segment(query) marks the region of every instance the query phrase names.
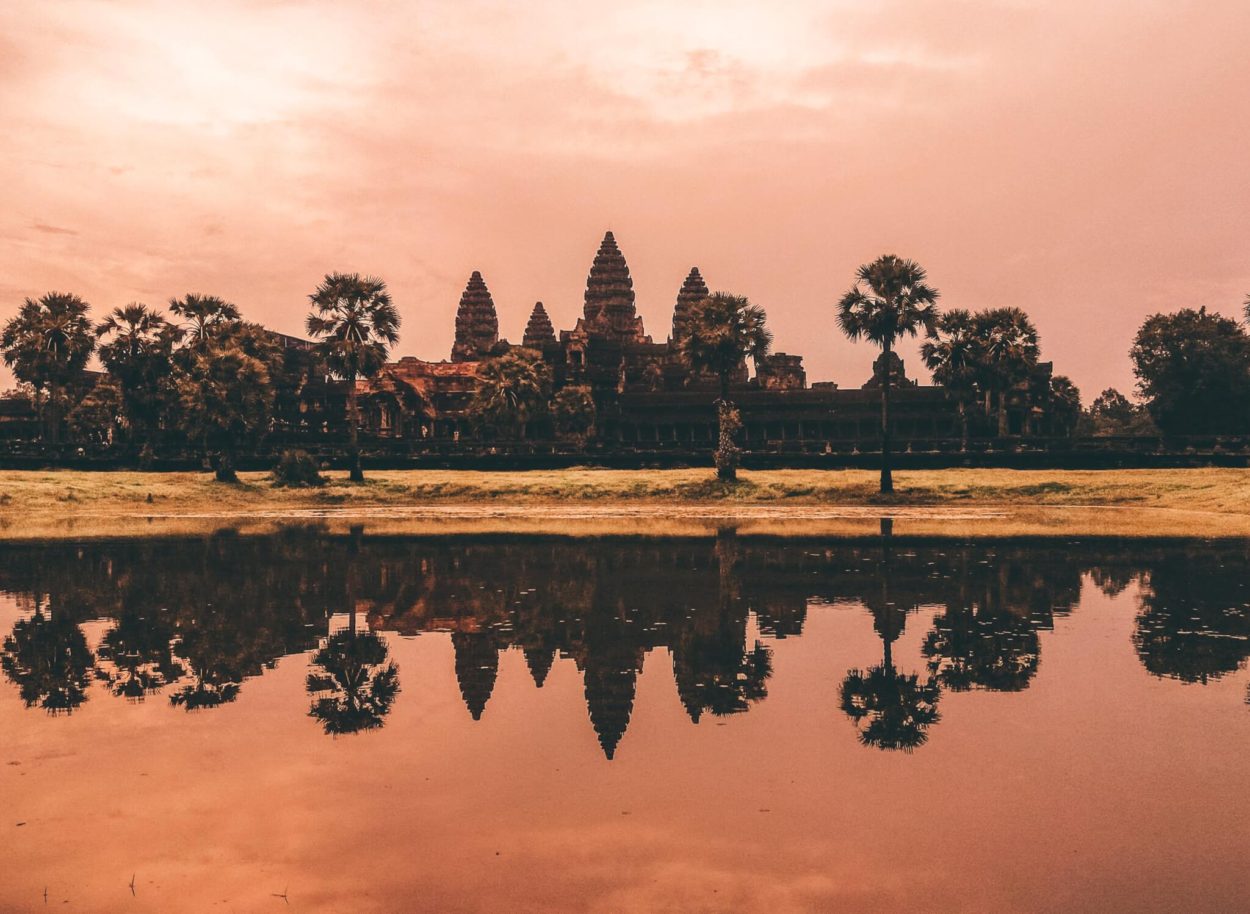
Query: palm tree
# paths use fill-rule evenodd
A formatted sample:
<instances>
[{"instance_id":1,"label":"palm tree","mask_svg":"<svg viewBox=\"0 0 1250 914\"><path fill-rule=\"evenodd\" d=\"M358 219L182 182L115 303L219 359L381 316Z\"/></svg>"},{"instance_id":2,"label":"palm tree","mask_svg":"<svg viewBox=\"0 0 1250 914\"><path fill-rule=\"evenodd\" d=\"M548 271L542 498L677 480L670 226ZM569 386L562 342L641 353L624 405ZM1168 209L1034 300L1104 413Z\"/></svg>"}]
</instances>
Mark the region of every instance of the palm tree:
<instances>
[{"instance_id":1,"label":"palm tree","mask_svg":"<svg viewBox=\"0 0 1250 914\"><path fill-rule=\"evenodd\" d=\"M321 340L320 348L328 369L347 382L350 464L350 477L353 482L363 482L358 439L357 378L372 377L384 366L389 347L398 341L399 315L382 280L357 274L328 273L322 283L310 297L313 310L307 317L306 326L310 335Z\"/></svg>"},{"instance_id":2,"label":"palm tree","mask_svg":"<svg viewBox=\"0 0 1250 914\"><path fill-rule=\"evenodd\" d=\"M190 349L201 352L220 339L223 333L242 320L237 306L217 296L190 293L180 299L172 298L169 303L170 311L184 320L183 331L186 344Z\"/></svg>"},{"instance_id":3,"label":"palm tree","mask_svg":"<svg viewBox=\"0 0 1250 914\"><path fill-rule=\"evenodd\" d=\"M138 302L114 309L96 328L96 335L102 342L98 351L101 361L120 386L127 419L133 432L145 449L149 448L151 432L158 420L166 391L165 382L172 372L171 353L179 331L158 312Z\"/></svg>"},{"instance_id":4,"label":"palm tree","mask_svg":"<svg viewBox=\"0 0 1250 914\"><path fill-rule=\"evenodd\" d=\"M679 346L683 359L693 372L715 375L719 384L719 398L716 403L718 419L718 444L715 457L718 480L735 482L738 451L733 437L740 426L738 413L729 397L730 380L735 373L742 370L746 359L751 359L757 368L772 346L772 335L766 326L766 313L761 307L751 304L746 297L719 292L691 305Z\"/></svg>"},{"instance_id":5,"label":"palm tree","mask_svg":"<svg viewBox=\"0 0 1250 914\"><path fill-rule=\"evenodd\" d=\"M1004 307L981 311L974 315L974 330L979 340L981 382L986 392L986 411L990 409L989 399L992 392L997 398L998 435L1008 434L1007 392L1017 384L1027 379L1030 371L1038 363L1039 351L1038 332L1027 314L1019 308Z\"/></svg>"},{"instance_id":6,"label":"palm tree","mask_svg":"<svg viewBox=\"0 0 1250 914\"><path fill-rule=\"evenodd\" d=\"M933 335L938 314L935 303L939 293L926 284L926 272L916 262L886 254L871 263L859 266L855 284L839 301L838 324L850 340L867 339L881 348L884 367L881 380L881 460L880 493L888 494L894 491L890 463L890 389L893 382L893 371L890 357L896 341L904 336L915 336L923 328L927 337Z\"/></svg>"},{"instance_id":7,"label":"palm tree","mask_svg":"<svg viewBox=\"0 0 1250 914\"><path fill-rule=\"evenodd\" d=\"M48 409L45 415L45 436L53 445L59 441L60 410L67 388L80 378L94 348L95 340L87 313L90 306L74 294L51 292L37 299L26 298L17 315L5 323L0 333L0 351L4 362L19 380L33 385L38 398L48 391Z\"/></svg>"},{"instance_id":8,"label":"palm tree","mask_svg":"<svg viewBox=\"0 0 1250 914\"><path fill-rule=\"evenodd\" d=\"M350 628L329 638L314 656L312 662L322 672L309 672L305 685L313 700L309 714L320 722L327 734L346 734L381 727L399 690L398 669L393 661L388 662L388 648L379 636L372 631L356 632L354 608Z\"/></svg>"},{"instance_id":9,"label":"palm tree","mask_svg":"<svg viewBox=\"0 0 1250 914\"><path fill-rule=\"evenodd\" d=\"M493 428L500 435L521 439L525 437L527 427L546 412L552 383L550 370L537 352L525 349L514 349L497 358L488 359L478 373L478 384L467 411L479 424Z\"/></svg>"},{"instance_id":10,"label":"palm tree","mask_svg":"<svg viewBox=\"0 0 1250 914\"><path fill-rule=\"evenodd\" d=\"M965 309L955 309L942 314L936 321L936 337L923 343L921 347L921 355L935 382L950 392L956 399L961 428L961 449L966 450L968 443L968 402L975 390L980 354L979 340L974 330L973 315Z\"/></svg>"}]
</instances>

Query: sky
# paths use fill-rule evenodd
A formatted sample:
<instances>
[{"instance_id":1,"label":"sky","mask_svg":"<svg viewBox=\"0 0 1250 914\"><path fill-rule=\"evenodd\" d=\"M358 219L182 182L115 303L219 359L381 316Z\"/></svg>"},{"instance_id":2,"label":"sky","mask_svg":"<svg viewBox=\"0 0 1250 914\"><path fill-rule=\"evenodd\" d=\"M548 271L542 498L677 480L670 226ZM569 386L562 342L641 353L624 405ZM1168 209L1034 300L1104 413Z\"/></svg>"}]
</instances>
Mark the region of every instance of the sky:
<instances>
[{"instance_id":1,"label":"sky","mask_svg":"<svg viewBox=\"0 0 1250 914\"><path fill-rule=\"evenodd\" d=\"M158 307L190 291L222 295L274 330L300 333L310 293L329 270L371 272L387 280L403 320L397 355L447 358L457 301L471 271L481 270L498 306L502 334L518 341L533 303L542 299L558 330L579 316L586 274L604 231L613 230L630 266L648 333L663 340L682 278L697 264L712 288L746 295L766 309L778 350L804 355L809 378L858 387L868 376L873 350L840 337L833 314L858 265L888 252L919 261L947 307L1020 306L1035 318L1046 357L1091 399L1108 386L1133 389L1128 350L1137 327L1149 313L1201 306L1237 317L1250 286L1250 12L1246 0L697 0L377 2L6 0L0 7L0 321L13 316L25 296L72 290L90 301L96 317L135 299ZM925 377L912 346L903 349L910 374Z\"/></svg>"}]
</instances>

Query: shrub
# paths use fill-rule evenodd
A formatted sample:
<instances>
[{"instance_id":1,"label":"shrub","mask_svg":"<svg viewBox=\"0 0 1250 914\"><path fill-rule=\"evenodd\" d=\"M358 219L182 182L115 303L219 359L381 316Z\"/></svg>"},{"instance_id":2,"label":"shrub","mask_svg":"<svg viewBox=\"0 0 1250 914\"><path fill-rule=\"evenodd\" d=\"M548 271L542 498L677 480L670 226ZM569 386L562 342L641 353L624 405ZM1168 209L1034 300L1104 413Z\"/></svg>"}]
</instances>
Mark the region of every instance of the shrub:
<instances>
[{"instance_id":1,"label":"shrub","mask_svg":"<svg viewBox=\"0 0 1250 914\"><path fill-rule=\"evenodd\" d=\"M285 450L281 455L273 470L273 482L276 487L313 487L325 485L326 480L320 473L317 461L304 450Z\"/></svg>"}]
</instances>

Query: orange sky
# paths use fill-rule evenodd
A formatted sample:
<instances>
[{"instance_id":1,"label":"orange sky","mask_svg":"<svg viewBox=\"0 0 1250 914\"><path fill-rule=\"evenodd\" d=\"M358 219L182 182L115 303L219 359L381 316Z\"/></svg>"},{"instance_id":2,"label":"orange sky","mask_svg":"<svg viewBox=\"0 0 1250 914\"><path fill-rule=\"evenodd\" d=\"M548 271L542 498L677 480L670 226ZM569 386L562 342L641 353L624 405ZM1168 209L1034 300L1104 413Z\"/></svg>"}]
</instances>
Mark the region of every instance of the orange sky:
<instances>
[{"instance_id":1,"label":"orange sky","mask_svg":"<svg viewBox=\"0 0 1250 914\"><path fill-rule=\"evenodd\" d=\"M1199 304L1236 316L1250 283L1250 16L1246 0L931 0L629 2L455 0L443 3L111 2L16 0L0 5L0 188L0 320L12 315L23 297L54 289L79 292L102 312L135 299L158 305L189 290L222 294L274 329L299 332L307 294L326 270L373 271L388 280L405 322L399 353L446 357L456 302L471 269L481 269L499 307L503 334L518 340L533 300L543 299L558 329L573 325L591 258L605 229L613 228L631 267L649 333L666 337L676 290L694 263L715 287L745 294L767 308L779 350L804 354L810 377L856 386L866 378L871 350L838 337L832 307L860 262L889 251L921 261L948 307L1023 306L1040 325L1044 355L1079 384L1087 401L1105 386L1132 387L1127 348L1144 315Z\"/></svg>"}]
</instances>

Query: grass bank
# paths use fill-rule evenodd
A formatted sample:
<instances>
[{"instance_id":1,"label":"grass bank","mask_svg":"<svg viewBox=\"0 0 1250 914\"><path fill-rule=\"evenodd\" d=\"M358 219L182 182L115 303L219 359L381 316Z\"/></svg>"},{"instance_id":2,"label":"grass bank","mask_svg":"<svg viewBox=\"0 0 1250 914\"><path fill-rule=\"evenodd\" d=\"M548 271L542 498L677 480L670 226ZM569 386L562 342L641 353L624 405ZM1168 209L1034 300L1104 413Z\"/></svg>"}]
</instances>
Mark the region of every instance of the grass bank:
<instances>
[{"instance_id":1,"label":"grass bank","mask_svg":"<svg viewBox=\"0 0 1250 914\"><path fill-rule=\"evenodd\" d=\"M245 527L295 521L344 522L368 521L370 530L527 529L538 527L560 533L577 526L593 533L640 532L741 522L785 533L802 524L804 533L839 533L847 524L866 529L885 516L895 517L897 533L943 530L954 535L1025 533L1068 535L1250 536L1250 470L1211 468L1178 470L1030 471L963 469L897 472L895 496L879 496L874 472L809 470L744 471L737 486L721 486L706 469L639 471L585 469L515 472L415 470L374 472L362 486L348 483L345 474L331 473L326 487L307 489L276 488L264 473L242 474L239 485L217 484L209 474L57 471L0 471L0 540L138 533L224 526Z\"/></svg>"}]
</instances>

